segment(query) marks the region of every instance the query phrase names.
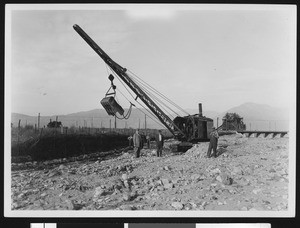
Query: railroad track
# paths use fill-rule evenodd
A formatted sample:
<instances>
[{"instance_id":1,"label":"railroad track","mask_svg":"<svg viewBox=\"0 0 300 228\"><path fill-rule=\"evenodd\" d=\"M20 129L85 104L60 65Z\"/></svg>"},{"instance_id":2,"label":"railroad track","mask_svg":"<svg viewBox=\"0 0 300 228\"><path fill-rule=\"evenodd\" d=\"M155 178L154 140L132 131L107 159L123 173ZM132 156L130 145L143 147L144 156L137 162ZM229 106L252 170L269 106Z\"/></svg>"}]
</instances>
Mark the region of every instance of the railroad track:
<instances>
[{"instance_id":1,"label":"railroad track","mask_svg":"<svg viewBox=\"0 0 300 228\"><path fill-rule=\"evenodd\" d=\"M236 132L240 133L244 135L247 135L249 137L252 135L256 136L254 137L259 137L260 135L264 135L264 137L267 137L268 135L272 135L273 138L277 136L278 135L280 135L280 137L285 137L283 136L288 135L288 131L256 131L240 130L242 131L238 131Z\"/></svg>"}]
</instances>

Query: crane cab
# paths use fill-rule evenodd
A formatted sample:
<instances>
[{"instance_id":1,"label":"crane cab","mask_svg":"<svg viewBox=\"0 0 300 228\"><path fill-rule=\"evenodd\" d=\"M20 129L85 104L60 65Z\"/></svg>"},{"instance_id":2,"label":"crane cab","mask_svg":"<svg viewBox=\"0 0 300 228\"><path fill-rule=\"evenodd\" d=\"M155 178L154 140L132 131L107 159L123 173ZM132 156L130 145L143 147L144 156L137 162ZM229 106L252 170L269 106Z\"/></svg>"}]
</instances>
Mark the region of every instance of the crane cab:
<instances>
[{"instance_id":1,"label":"crane cab","mask_svg":"<svg viewBox=\"0 0 300 228\"><path fill-rule=\"evenodd\" d=\"M209 118L206 117L202 115L202 105L200 102L199 107L199 113L194 115L185 116L183 117L177 116L173 121L178 127L186 136L187 137L183 137L179 135L178 134L178 139L182 141L186 141L194 143L195 142L205 142L210 140L210 136L209 136L212 130L213 124L213 119Z\"/></svg>"}]
</instances>

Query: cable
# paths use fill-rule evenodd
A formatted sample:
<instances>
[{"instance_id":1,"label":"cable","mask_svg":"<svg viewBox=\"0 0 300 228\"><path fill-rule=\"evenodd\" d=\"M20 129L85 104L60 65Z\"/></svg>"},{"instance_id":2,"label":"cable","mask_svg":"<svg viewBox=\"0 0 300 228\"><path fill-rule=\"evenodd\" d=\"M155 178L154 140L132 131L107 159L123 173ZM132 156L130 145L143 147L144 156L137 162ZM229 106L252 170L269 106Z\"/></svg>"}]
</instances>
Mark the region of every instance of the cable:
<instances>
[{"instance_id":1,"label":"cable","mask_svg":"<svg viewBox=\"0 0 300 228\"><path fill-rule=\"evenodd\" d=\"M168 109L166 109L167 108L171 111L177 115L178 116L180 115L176 112L166 104L162 101L156 96L150 92L143 86L140 85L140 86L146 94L158 103L159 103L163 106L159 108L163 109L169 116L171 116L174 120L174 116L171 113L166 110ZM137 83L136 81L135 83ZM163 108L165 107L166 107L166 108Z\"/></svg>"},{"instance_id":2,"label":"cable","mask_svg":"<svg viewBox=\"0 0 300 228\"><path fill-rule=\"evenodd\" d=\"M159 121L158 118L151 112L137 101L136 102L140 105L146 110L151 114L149 115L152 115L155 119L152 118L144 112L140 110L137 106L135 106L138 110L142 112L151 119L158 124L164 127L164 128L166 127L162 125L161 122L157 122ZM118 90L124 97L126 99L130 102L124 94L119 90ZM154 120L157 119L158 121Z\"/></svg>"},{"instance_id":3,"label":"cable","mask_svg":"<svg viewBox=\"0 0 300 228\"><path fill-rule=\"evenodd\" d=\"M155 118L155 119L153 119L153 118L152 118L144 112L139 109L136 107L138 110L142 112L151 119L155 122L161 126L165 127L164 128L166 127L162 125L161 122L158 122L159 120L158 121L154 120L157 119L158 119L154 114L147 109L136 100L136 102L149 112L151 116L152 115ZM132 97L135 100L134 96L133 96L124 84L119 78L118 76L117 78L125 88ZM131 101L123 94L121 90L117 90L124 96L124 98L127 100L131 103ZM116 75L115 72L112 72L112 73Z\"/></svg>"},{"instance_id":4,"label":"cable","mask_svg":"<svg viewBox=\"0 0 300 228\"><path fill-rule=\"evenodd\" d=\"M183 109L178 105L163 94L157 90L149 84L139 77L133 72L129 70L128 70L132 75L138 78L146 84L154 91L157 93L163 98L167 101L172 104L180 110L187 114L187 115L191 115Z\"/></svg>"},{"instance_id":5,"label":"cable","mask_svg":"<svg viewBox=\"0 0 300 228\"><path fill-rule=\"evenodd\" d=\"M173 112L178 116L180 115L177 113L172 109L164 103L161 101L155 96L155 100L162 105L163 105ZM118 79L126 89L131 96L135 99L124 84L119 78L119 76L110 68L111 71ZM174 119L174 116L168 112L165 108L161 107L161 109L162 109L169 115ZM145 87L140 85L140 88L141 86L145 91L143 92L147 91L151 94ZM140 84L138 83L132 78L128 75L126 76L130 77L136 84ZM148 85L148 87L152 88L152 87ZM152 96L154 96L153 94Z\"/></svg>"}]
</instances>

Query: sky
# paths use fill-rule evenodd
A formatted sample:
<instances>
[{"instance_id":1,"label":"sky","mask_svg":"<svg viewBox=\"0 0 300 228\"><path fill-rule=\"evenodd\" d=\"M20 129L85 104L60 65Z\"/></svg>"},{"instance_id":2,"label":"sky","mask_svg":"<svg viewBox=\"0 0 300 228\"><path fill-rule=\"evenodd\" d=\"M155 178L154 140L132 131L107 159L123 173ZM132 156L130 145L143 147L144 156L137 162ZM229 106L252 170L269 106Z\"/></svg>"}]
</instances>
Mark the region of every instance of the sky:
<instances>
[{"instance_id":1,"label":"sky","mask_svg":"<svg viewBox=\"0 0 300 228\"><path fill-rule=\"evenodd\" d=\"M296 64L296 7L291 5L251 5L174 5L170 4L164 5L103 5L27 5L9 5L6 9L6 50L6 91L9 97L11 111L29 115L61 115L101 108L100 102L111 85L108 76L110 72L102 60L73 29L73 24L78 24L115 62L128 69L184 109L197 109L200 102L205 110L222 112L247 102L266 104L275 107L288 107L295 98ZM116 78L118 101L123 108L128 108L132 98L122 84Z\"/></svg>"}]
</instances>

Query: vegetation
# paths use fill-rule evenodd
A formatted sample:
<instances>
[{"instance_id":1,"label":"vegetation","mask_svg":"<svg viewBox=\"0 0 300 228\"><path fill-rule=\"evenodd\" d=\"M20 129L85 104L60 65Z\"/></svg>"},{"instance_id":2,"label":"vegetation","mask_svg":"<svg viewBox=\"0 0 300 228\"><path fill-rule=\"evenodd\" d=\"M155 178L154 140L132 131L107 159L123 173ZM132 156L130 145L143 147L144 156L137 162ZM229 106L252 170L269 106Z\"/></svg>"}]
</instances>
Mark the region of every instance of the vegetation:
<instances>
[{"instance_id":1,"label":"vegetation","mask_svg":"<svg viewBox=\"0 0 300 228\"><path fill-rule=\"evenodd\" d=\"M58 128L62 127L62 122L60 121L50 121L47 125L48 128Z\"/></svg>"},{"instance_id":2,"label":"vegetation","mask_svg":"<svg viewBox=\"0 0 300 228\"><path fill-rule=\"evenodd\" d=\"M222 129L225 130L244 130L246 129L246 125L243 123L243 119L239 114L235 113L226 113L224 117L223 116L223 120Z\"/></svg>"}]
</instances>

